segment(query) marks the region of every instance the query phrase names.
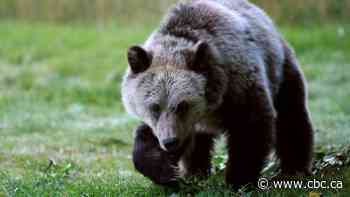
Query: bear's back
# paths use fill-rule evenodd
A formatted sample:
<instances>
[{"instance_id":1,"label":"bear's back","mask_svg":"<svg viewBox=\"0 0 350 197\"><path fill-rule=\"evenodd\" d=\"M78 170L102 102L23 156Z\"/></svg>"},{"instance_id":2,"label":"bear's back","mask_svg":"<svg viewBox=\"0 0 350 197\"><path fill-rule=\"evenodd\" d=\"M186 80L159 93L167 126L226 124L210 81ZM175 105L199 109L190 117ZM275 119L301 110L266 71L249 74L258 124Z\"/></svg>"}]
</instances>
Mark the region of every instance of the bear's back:
<instances>
[{"instance_id":1,"label":"bear's back","mask_svg":"<svg viewBox=\"0 0 350 197\"><path fill-rule=\"evenodd\" d=\"M274 92L275 87L271 84L278 84L278 81L282 78L284 57L283 46L281 41L281 37L274 27L273 23L267 15L261 9L245 0L195 0L188 3L180 3L171 9L162 22L160 27L147 41L144 46L148 50L152 51L154 55L153 66L172 66L182 68L186 65L186 56L182 54L183 49L190 48L194 46L198 41L205 41L216 47L221 57L220 62L227 65L234 65L231 69L237 69L241 72L248 73L256 69L255 66L260 66L265 72L271 83L270 89Z\"/></svg>"}]
</instances>

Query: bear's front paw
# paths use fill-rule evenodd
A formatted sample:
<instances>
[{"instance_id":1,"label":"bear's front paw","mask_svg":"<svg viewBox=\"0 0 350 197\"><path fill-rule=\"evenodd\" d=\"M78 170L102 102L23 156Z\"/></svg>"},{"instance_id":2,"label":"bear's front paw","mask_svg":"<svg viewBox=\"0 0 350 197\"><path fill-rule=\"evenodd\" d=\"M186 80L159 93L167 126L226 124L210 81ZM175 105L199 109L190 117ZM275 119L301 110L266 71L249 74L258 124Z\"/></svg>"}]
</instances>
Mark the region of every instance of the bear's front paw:
<instances>
[{"instance_id":1,"label":"bear's front paw","mask_svg":"<svg viewBox=\"0 0 350 197\"><path fill-rule=\"evenodd\" d=\"M177 183L178 171L178 166L179 156L171 154L161 149L161 148L157 139L153 134L151 128L143 124L137 128L136 133L133 152L133 162L136 170L138 171L146 177L152 180L154 183L162 185L172 186Z\"/></svg>"}]
</instances>

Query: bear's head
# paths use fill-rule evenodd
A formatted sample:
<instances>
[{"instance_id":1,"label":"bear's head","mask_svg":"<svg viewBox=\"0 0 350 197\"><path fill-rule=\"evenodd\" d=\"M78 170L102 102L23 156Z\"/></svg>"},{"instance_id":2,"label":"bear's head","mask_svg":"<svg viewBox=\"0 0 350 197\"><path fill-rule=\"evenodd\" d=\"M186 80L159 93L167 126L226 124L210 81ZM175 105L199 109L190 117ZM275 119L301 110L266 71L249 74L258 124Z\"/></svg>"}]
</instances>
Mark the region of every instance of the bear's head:
<instances>
[{"instance_id":1,"label":"bear's head","mask_svg":"<svg viewBox=\"0 0 350 197\"><path fill-rule=\"evenodd\" d=\"M155 44L151 47L146 48L139 46L131 47L128 52L128 56L129 68L124 78L122 86L122 96L124 105L129 113L140 119L152 128L153 133L157 138L162 149L171 152L175 152L182 147L189 143L193 137L196 125L213 109L209 106L217 106L222 100L220 93L214 95L215 98L208 96L208 77L210 74L210 66L216 63L219 58L217 50L206 42L199 42L189 47L180 46L173 40L166 43Z\"/></svg>"}]
</instances>

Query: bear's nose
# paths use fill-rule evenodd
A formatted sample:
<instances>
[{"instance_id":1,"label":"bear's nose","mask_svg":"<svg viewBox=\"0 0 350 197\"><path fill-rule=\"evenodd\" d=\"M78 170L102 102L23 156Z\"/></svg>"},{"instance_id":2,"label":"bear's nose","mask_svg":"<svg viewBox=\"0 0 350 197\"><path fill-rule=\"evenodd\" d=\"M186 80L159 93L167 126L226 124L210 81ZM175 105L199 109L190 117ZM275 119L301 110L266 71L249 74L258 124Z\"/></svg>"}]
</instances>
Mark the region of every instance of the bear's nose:
<instances>
[{"instance_id":1,"label":"bear's nose","mask_svg":"<svg viewBox=\"0 0 350 197\"><path fill-rule=\"evenodd\" d=\"M167 150L169 152L175 152L177 149L179 144L179 140L176 138L169 138L162 141L162 142L164 146Z\"/></svg>"}]
</instances>

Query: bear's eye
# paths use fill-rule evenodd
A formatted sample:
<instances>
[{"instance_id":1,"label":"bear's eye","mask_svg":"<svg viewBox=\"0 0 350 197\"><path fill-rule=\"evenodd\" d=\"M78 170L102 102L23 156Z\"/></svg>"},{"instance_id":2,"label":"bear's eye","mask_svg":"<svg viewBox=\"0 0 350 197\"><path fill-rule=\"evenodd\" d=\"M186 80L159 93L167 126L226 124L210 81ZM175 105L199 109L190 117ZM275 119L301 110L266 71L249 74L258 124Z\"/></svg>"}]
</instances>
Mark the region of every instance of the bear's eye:
<instances>
[{"instance_id":1,"label":"bear's eye","mask_svg":"<svg viewBox=\"0 0 350 197\"><path fill-rule=\"evenodd\" d=\"M184 115L189 111L190 105L187 101L183 101L179 103L176 108L176 113L181 114L179 115Z\"/></svg>"},{"instance_id":2,"label":"bear's eye","mask_svg":"<svg viewBox=\"0 0 350 197\"><path fill-rule=\"evenodd\" d=\"M155 104L151 104L150 106L150 110L153 116L157 119L159 118L161 112L161 108L159 104L153 103Z\"/></svg>"}]
</instances>

